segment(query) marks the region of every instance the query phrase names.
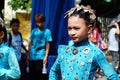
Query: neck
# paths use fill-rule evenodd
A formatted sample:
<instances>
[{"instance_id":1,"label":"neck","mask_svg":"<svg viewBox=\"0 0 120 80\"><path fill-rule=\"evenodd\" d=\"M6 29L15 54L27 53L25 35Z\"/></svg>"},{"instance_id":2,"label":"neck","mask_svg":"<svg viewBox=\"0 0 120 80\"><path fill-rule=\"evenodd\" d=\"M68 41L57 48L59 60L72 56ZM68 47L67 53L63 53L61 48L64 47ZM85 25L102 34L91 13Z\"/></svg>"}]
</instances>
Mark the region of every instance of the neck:
<instances>
[{"instance_id":1,"label":"neck","mask_svg":"<svg viewBox=\"0 0 120 80\"><path fill-rule=\"evenodd\" d=\"M37 27L41 30L43 30L45 28L43 27Z\"/></svg>"},{"instance_id":2,"label":"neck","mask_svg":"<svg viewBox=\"0 0 120 80\"><path fill-rule=\"evenodd\" d=\"M19 33L17 32L13 32L12 30L11 34L16 35Z\"/></svg>"},{"instance_id":3,"label":"neck","mask_svg":"<svg viewBox=\"0 0 120 80\"><path fill-rule=\"evenodd\" d=\"M88 38L79 42L75 42L74 45L75 46L84 46L89 44Z\"/></svg>"}]
</instances>

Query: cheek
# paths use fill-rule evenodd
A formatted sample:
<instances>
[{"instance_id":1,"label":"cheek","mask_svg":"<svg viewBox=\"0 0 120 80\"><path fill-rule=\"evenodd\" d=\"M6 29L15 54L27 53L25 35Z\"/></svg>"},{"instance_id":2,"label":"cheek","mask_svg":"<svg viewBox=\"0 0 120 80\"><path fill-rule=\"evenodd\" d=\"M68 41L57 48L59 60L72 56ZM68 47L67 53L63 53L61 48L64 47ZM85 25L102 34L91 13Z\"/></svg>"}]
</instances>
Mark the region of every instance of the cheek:
<instances>
[{"instance_id":1,"label":"cheek","mask_svg":"<svg viewBox=\"0 0 120 80\"><path fill-rule=\"evenodd\" d=\"M70 31L68 29L68 35L70 35Z\"/></svg>"},{"instance_id":2,"label":"cheek","mask_svg":"<svg viewBox=\"0 0 120 80\"><path fill-rule=\"evenodd\" d=\"M87 34L87 30L81 30L77 31L78 36L84 35Z\"/></svg>"}]
</instances>

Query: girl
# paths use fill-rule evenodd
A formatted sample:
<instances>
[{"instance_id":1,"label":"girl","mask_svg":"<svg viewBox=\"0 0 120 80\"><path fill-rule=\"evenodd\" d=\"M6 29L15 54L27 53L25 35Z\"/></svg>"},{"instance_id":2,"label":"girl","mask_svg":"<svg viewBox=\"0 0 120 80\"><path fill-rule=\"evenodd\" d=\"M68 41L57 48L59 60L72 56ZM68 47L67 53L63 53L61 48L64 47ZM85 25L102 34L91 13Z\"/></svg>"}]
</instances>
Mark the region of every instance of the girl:
<instances>
[{"instance_id":1,"label":"girl","mask_svg":"<svg viewBox=\"0 0 120 80\"><path fill-rule=\"evenodd\" d=\"M94 26L94 24L96 17L93 10L91 8L83 6L81 6L73 8L66 13L66 16L68 16L68 33L71 39L72 39L69 44L69 46L65 45L59 46L58 50L58 54L59 54L56 60L56 61L52 67L50 71L49 80L56 80L60 79L58 77L59 70L61 72L61 76L62 80L93 80L94 75L97 69L98 68L100 67L103 71L105 75L108 80L119 80L119 78L118 76L111 65L108 63L105 57L103 52L91 42L88 38L88 34L91 33L92 29Z\"/></svg>"},{"instance_id":2,"label":"girl","mask_svg":"<svg viewBox=\"0 0 120 80\"><path fill-rule=\"evenodd\" d=\"M19 67L15 54L14 50L8 47L5 43L7 40L7 34L6 29L3 24L4 23L0 22L0 80L9 80L18 79L20 76L20 72Z\"/></svg>"}]
</instances>

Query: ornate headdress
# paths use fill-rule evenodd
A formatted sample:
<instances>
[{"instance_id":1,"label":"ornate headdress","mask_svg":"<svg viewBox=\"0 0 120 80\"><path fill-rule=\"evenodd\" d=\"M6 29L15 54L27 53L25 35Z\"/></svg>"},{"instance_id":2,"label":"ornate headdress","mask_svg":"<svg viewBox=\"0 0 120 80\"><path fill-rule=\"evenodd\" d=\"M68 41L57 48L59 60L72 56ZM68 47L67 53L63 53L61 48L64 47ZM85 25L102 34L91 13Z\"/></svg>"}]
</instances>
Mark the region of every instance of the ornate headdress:
<instances>
[{"instance_id":1,"label":"ornate headdress","mask_svg":"<svg viewBox=\"0 0 120 80\"><path fill-rule=\"evenodd\" d=\"M96 17L95 12L95 10L91 9L92 8L88 5L89 6L85 6L81 5L83 6L79 6L72 8L65 13L65 17L63 18L68 17L69 17L73 15L74 14L78 14L79 16L82 12L83 15L83 13L89 17L90 21L91 22L95 21Z\"/></svg>"}]
</instances>

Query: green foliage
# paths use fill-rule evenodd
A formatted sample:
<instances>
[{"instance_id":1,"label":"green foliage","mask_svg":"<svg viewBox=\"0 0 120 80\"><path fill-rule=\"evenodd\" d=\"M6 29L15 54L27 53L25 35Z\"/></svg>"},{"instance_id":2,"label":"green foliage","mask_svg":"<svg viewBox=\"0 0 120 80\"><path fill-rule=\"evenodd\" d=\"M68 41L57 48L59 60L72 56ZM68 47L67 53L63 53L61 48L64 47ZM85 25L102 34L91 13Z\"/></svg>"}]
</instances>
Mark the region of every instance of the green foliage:
<instances>
[{"instance_id":1,"label":"green foliage","mask_svg":"<svg viewBox=\"0 0 120 80\"><path fill-rule=\"evenodd\" d=\"M15 9L15 11L19 9L26 10L28 12L32 11L31 10L31 8L32 0L11 0L8 2L8 6L9 4L11 6L14 11Z\"/></svg>"}]
</instances>

